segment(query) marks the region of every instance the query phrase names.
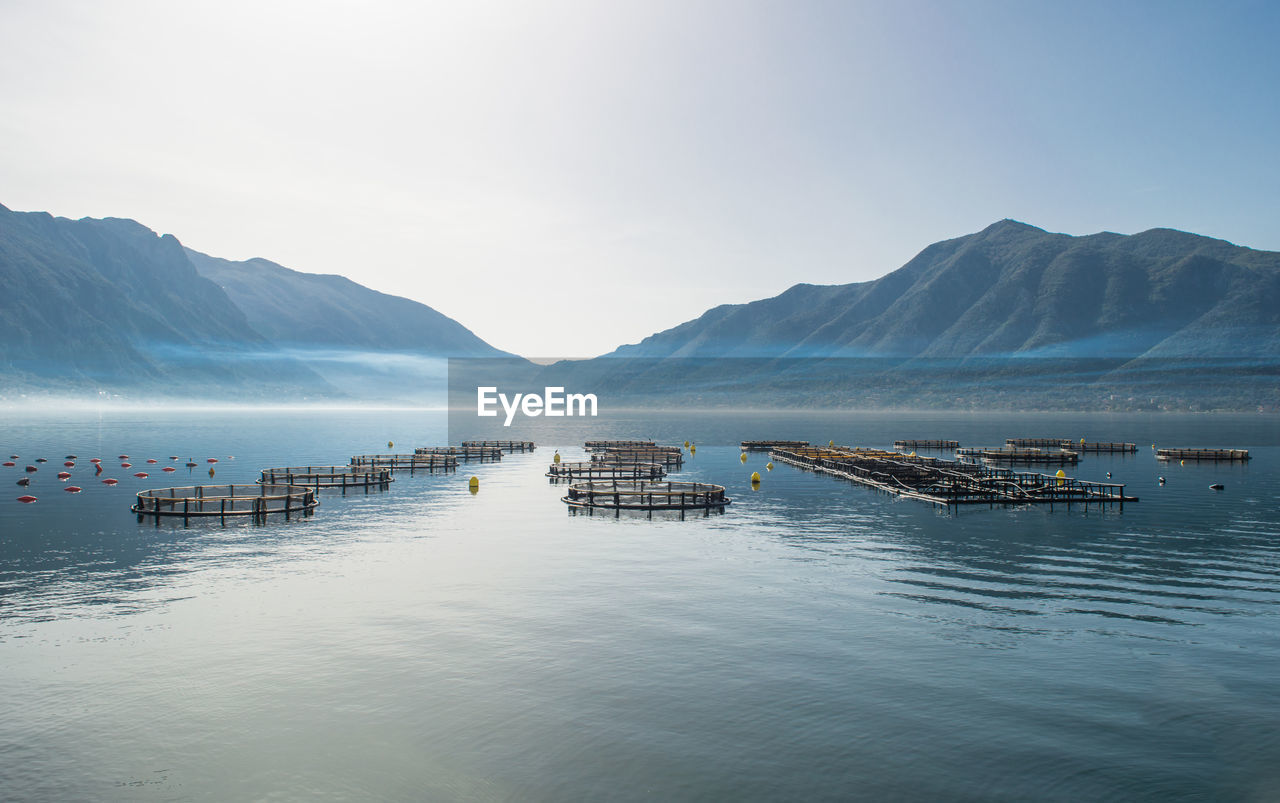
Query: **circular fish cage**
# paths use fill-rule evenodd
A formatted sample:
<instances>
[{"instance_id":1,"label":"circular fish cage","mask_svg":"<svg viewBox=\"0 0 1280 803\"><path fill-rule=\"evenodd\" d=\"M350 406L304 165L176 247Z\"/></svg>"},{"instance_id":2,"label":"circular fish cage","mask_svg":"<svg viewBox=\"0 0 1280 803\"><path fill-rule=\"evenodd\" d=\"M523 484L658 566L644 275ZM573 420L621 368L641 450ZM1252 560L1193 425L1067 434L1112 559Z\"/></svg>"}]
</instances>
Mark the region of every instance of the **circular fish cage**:
<instances>
[{"instance_id":1,"label":"circular fish cage","mask_svg":"<svg viewBox=\"0 0 1280 803\"><path fill-rule=\"evenodd\" d=\"M393 471L407 470L412 474L418 471L430 471L453 470L457 468L458 460L456 456L445 454L379 454L375 455L358 455L350 458L350 465L364 469L383 468Z\"/></svg>"},{"instance_id":2,"label":"circular fish cage","mask_svg":"<svg viewBox=\"0 0 1280 803\"><path fill-rule=\"evenodd\" d=\"M682 481L611 480L595 480L568 485L568 494L561 499L573 509L605 509L619 511L701 511L721 510L733 501L726 497L724 486L706 483Z\"/></svg>"},{"instance_id":3,"label":"circular fish cage","mask_svg":"<svg viewBox=\"0 0 1280 803\"><path fill-rule=\"evenodd\" d=\"M240 485L205 485L150 489L136 493L136 502L130 509L141 517L145 515L160 517L208 517L249 516L260 518L275 514L284 514L287 520L294 514L309 515L319 503L314 489L290 485L244 484Z\"/></svg>"},{"instance_id":4,"label":"circular fish cage","mask_svg":"<svg viewBox=\"0 0 1280 803\"><path fill-rule=\"evenodd\" d=\"M501 440L477 440L473 441L462 441L462 447L495 447L507 452L531 452L535 450L535 443L531 441Z\"/></svg>"},{"instance_id":5,"label":"circular fish cage","mask_svg":"<svg viewBox=\"0 0 1280 803\"><path fill-rule=\"evenodd\" d=\"M618 479L661 480L666 476L666 470L662 465L655 463L626 463L593 461L552 463L545 476L555 479Z\"/></svg>"},{"instance_id":6,"label":"circular fish cage","mask_svg":"<svg viewBox=\"0 0 1280 803\"><path fill-rule=\"evenodd\" d=\"M656 446L655 441L649 440L593 440L585 442L584 447L586 451L601 451L612 448L647 447L652 447Z\"/></svg>"},{"instance_id":7,"label":"circular fish cage","mask_svg":"<svg viewBox=\"0 0 1280 803\"><path fill-rule=\"evenodd\" d=\"M681 467L683 462L683 451L678 447L643 447L641 448L609 448L603 452L596 452L591 455L591 460L595 462L643 463L658 463L668 469L676 469Z\"/></svg>"},{"instance_id":8,"label":"circular fish cage","mask_svg":"<svg viewBox=\"0 0 1280 803\"><path fill-rule=\"evenodd\" d=\"M415 455L447 455L463 461L494 462L501 461L503 454L503 450L495 446L440 446L438 447L419 447L415 449Z\"/></svg>"},{"instance_id":9,"label":"circular fish cage","mask_svg":"<svg viewBox=\"0 0 1280 803\"><path fill-rule=\"evenodd\" d=\"M385 489L393 480L390 468L370 466L350 465L346 466L299 466L263 469L258 483L264 485L282 485L310 487L316 489L339 489L343 491L350 489L363 489L367 492L371 488Z\"/></svg>"}]
</instances>

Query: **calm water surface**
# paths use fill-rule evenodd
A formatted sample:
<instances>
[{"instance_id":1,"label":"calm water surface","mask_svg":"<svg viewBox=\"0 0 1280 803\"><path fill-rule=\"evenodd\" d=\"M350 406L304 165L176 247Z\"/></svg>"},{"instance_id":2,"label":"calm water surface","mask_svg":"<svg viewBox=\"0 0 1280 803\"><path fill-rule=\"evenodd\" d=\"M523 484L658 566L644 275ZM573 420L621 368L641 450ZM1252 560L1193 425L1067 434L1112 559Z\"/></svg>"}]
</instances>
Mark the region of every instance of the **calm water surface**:
<instances>
[{"instance_id":1,"label":"calm water surface","mask_svg":"<svg viewBox=\"0 0 1280 803\"><path fill-rule=\"evenodd\" d=\"M385 493L325 494L314 518L261 525L138 521L127 509L137 489L207 480L205 458L218 457L216 482L251 482L263 466L344 463L350 455L446 442L446 420L436 412L243 412L5 417L0 425L0 456L19 455L0 475L0 652L0 798L30 800L379 799L485 800L666 799L1280 800L1280 430L1273 416L1006 416L916 414L640 414L610 422L611 432L561 425L511 433L538 441L538 451L448 474L398 478ZM1026 434L1140 442L1138 455L1087 457L1073 474L1100 481L1108 471L1143 501L1119 509L964 509L957 516L781 465L767 473L763 453L739 463L738 439L791 438L885 446L898 437L951 437L976 446ZM584 437L645 437L700 445L679 476L725 483L735 501L724 515L678 521L570 515L543 474L556 446L566 459L580 458ZM1151 444L1250 447L1250 465L1159 465ZM16 502L24 465L43 455L30 506ZM54 477L67 454L78 455L73 495ZM109 489L85 467L97 456L121 485ZM201 466L161 474L171 455ZM766 474L758 492L746 482L751 470Z\"/></svg>"}]
</instances>

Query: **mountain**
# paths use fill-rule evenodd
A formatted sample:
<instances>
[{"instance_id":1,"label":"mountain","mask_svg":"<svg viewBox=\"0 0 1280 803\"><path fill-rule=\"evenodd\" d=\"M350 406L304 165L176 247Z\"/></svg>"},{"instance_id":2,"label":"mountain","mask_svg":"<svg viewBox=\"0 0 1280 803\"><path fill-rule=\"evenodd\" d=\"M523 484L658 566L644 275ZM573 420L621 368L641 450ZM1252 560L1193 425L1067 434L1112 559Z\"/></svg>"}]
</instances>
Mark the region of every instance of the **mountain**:
<instances>
[{"instance_id":1,"label":"mountain","mask_svg":"<svg viewBox=\"0 0 1280 803\"><path fill-rule=\"evenodd\" d=\"M197 274L176 237L160 236L134 221L113 218L70 220L41 213L16 213L0 205L0 279L6 291L0 295L0 368L5 390L26 387L44 388L150 386L177 390L186 387L325 388L322 380L303 365L289 360L235 360L227 357L256 354L269 347L268 341L250 327L243 312L215 284Z\"/></svg>"},{"instance_id":2,"label":"mountain","mask_svg":"<svg viewBox=\"0 0 1280 803\"><path fill-rule=\"evenodd\" d=\"M298 272L261 258L238 262L212 257L188 248L186 252L198 272L218 285L245 315L250 326L280 346L307 348L334 348L370 351L394 351L446 357L510 356L492 347L456 321L423 304L372 290L341 276Z\"/></svg>"},{"instance_id":3,"label":"mountain","mask_svg":"<svg viewBox=\"0 0 1280 803\"><path fill-rule=\"evenodd\" d=\"M1004 219L977 233L930 245L899 269L873 281L831 286L799 284L773 298L710 309L702 316L591 361L557 368L568 380L595 381L629 404L732 405L746 399L757 406L912 407L1047 409L1280 409L1280 255L1166 228L1128 236L1107 232L1078 238Z\"/></svg>"},{"instance_id":4,"label":"mountain","mask_svg":"<svg viewBox=\"0 0 1280 803\"><path fill-rule=\"evenodd\" d=\"M1280 358L1280 254L1249 249L1218 240L1168 229L1156 229L1129 236L1107 233L1078 237L1054 233L1006 219L977 233L930 245L902 267L874 281L832 286L799 284L771 299L714 308L693 320L616 350L610 357L878 357L952 359L1007 356L1162 358L1218 356Z\"/></svg>"},{"instance_id":5,"label":"mountain","mask_svg":"<svg viewBox=\"0 0 1280 803\"><path fill-rule=\"evenodd\" d=\"M371 398L421 401L425 383L443 384L446 358L504 355L454 321L425 305L371 290L341 277L298 273L262 259L236 263L188 250L171 234L159 235L135 221L115 218L69 220L40 212L22 213L0 208L0 353L0 399L32 393L95 391L126 395L273 400L285 398Z\"/></svg>"}]
</instances>

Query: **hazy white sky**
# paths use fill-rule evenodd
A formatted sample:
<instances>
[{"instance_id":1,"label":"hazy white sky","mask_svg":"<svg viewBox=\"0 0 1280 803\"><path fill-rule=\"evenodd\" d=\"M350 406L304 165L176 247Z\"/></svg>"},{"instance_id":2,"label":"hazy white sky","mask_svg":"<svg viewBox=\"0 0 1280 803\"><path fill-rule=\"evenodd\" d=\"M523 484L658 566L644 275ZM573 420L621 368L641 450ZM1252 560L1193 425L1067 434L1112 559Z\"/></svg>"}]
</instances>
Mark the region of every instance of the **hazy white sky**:
<instances>
[{"instance_id":1,"label":"hazy white sky","mask_svg":"<svg viewBox=\"0 0 1280 803\"><path fill-rule=\"evenodd\" d=\"M530 356L592 356L696 316L710 306L770 296L797 282L838 283L875 278L900 265L930 242L978 230L1003 216L1074 234L1171 226L1280 251L1280 25L1269 3L795 2L464 2L77 2L0 0L0 204L72 217L130 217L206 253L237 260L259 255L302 271L343 274L370 287L422 301L461 321L495 346Z\"/></svg>"}]
</instances>

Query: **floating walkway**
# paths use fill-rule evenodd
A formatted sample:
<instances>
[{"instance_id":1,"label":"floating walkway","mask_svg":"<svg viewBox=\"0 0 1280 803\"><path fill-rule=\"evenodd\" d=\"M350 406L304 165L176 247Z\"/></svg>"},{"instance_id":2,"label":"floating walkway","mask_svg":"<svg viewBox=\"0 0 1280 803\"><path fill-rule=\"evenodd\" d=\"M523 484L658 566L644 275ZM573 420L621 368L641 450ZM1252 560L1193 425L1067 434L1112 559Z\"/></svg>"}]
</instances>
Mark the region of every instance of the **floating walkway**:
<instances>
[{"instance_id":1,"label":"floating walkway","mask_svg":"<svg viewBox=\"0 0 1280 803\"><path fill-rule=\"evenodd\" d=\"M661 480L666 476L666 470L662 465L655 463L621 463L596 461L552 463L545 476L557 479L628 479Z\"/></svg>"},{"instance_id":2,"label":"floating walkway","mask_svg":"<svg viewBox=\"0 0 1280 803\"><path fill-rule=\"evenodd\" d=\"M251 517L258 520L273 514L283 514L287 520L294 514L309 515L319 503L314 489L289 485L254 485L203 485L144 490L136 494L136 503L130 508L141 518L146 515L158 517L180 517L186 520L193 517Z\"/></svg>"},{"instance_id":3,"label":"floating walkway","mask_svg":"<svg viewBox=\"0 0 1280 803\"><path fill-rule=\"evenodd\" d=\"M359 467L384 468L394 471L408 470L411 476L418 471L426 472L456 470L459 461L455 456L444 454L374 454L354 456L350 458L350 465Z\"/></svg>"},{"instance_id":4,"label":"floating walkway","mask_svg":"<svg viewBox=\"0 0 1280 803\"><path fill-rule=\"evenodd\" d=\"M796 448L809 446L809 441L766 440L761 440L757 441L741 441L741 449L744 451L769 451L775 448Z\"/></svg>"},{"instance_id":5,"label":"floating walkway","mask_svg":"<svg viewBox=\"0 0 1280 803\"><path fill-rule=\"evenodd\" d=\"M445 455L452 456L461 461L496 462L501 461L503 454L503 450L495 446L442 446L438 447L417 447L414 455Z\"/></svg>"},{"instance_id":6,"label":"floating walkway","mask_svg":"<svg viewBox=\"0 0 1280 803\"><path fill-rule=\"evenodd\" d=\"M982 447L956 449L956 455L963 458L979 459L986 462L1052 465L1075 465L1080 461L1078 452L1061 449L1047 450L1036 448L1007 447L1003 448Z\"/></svg>"},{"instance_id":7,"label":"floating walkway","mask_svg":"<svg viewBox=\"0 0 1280 803\"><path fill-rule=\"evenodd\" d=\"M505 452L531 452L535 450L535 444L531 441L499 440L481 440L477 441L462 441L462 447L495 447L500 449Z\"/></svg>"},{"instance_id":8,"label":"floating walkway","mask_svg":"<svg viewBox=\"0 0 1280 803\"><path fill-rule=\"evenodd\" d=\"M701 511L708 516L712 510L722 511L732 500L726 497L724 486L695 482L629 480L607 481L590 481L569 485L567 495L561 498L571 509L610 510L618 514L624 511L637 511L651 513L661 511L677 511L683 516L687 511Z\"/></svg>"},{"instance_id":9,"label":"floating walkway","mask_svg":"<svg viewBox=\"0 0 1280 803\"><path fill-rule=\"evenodd\" d=\"M342 466L301 466L263 469L258 483L264 485L306 486L316 489L340 489L344 493L350 489L364 489L366 494L370 488L385 489L393 481L391 468L362 465Z\"/></svg>"},{"instance_id":10,"label":"floating walkway","mask_svg":"<svg viewBox=\"0 0 1280 803\"><path fill-rule=\"evenodd\" d=\"M1157 460L1176 460L1244 462L1251 459L1248 450L1240 449L1228 449L1180 447L1176 448L1157 448L1156 453Z\"/></svg>"},{"instance_id":11,"label":"floating walkway","mask_svg":"<svg viewBox=\"0 0 1280 803\"><path fill-rule=\"evenodd\" d=\"M593 453L591 460L595 462L638 463L657 463L669 470L678 469L683 465L683 452L680 447L670 446L656 446L654 447L626 448L612 448L602 452Z\"/></svg>"},{"instance_id":12,"label":"floating walkway","mask_svg":"<svg viewBox=\"0 0 1280 803\"><path fill-rule=\"evenodd\" d=\"M958 440L918 439L903 439L901 440L895 440L893 445L895 449L912 450L955 450L961 447Z\"/></svg>"},{"instance_id":13,"label":"floating walkway","mask_svg":"<svg viewBox=\"0 0 1280 803\"><path fill-rule=\"evenodd\" d=\"M607 449L616 448L651 447L656 445L655 441L649 440L593 440L585 442L584 447L587 451L602 451Z\"/></svg>"},{"instance_id":14,"label":"floating walkway","mask_svg":"<svg viewBox=\"0 0 1280 803\"><path fill-rule=\"evenodd\" d=\"M1137 502L1137 498L1124 495L1124 484L1094 482L930 457L910 456L873 449L841 447L772 451L771 460L811 470L831 474L880 491L945 507L973 504L1005 505L1036 504L1112 503Z\"/></svg>"}]
</instances>

